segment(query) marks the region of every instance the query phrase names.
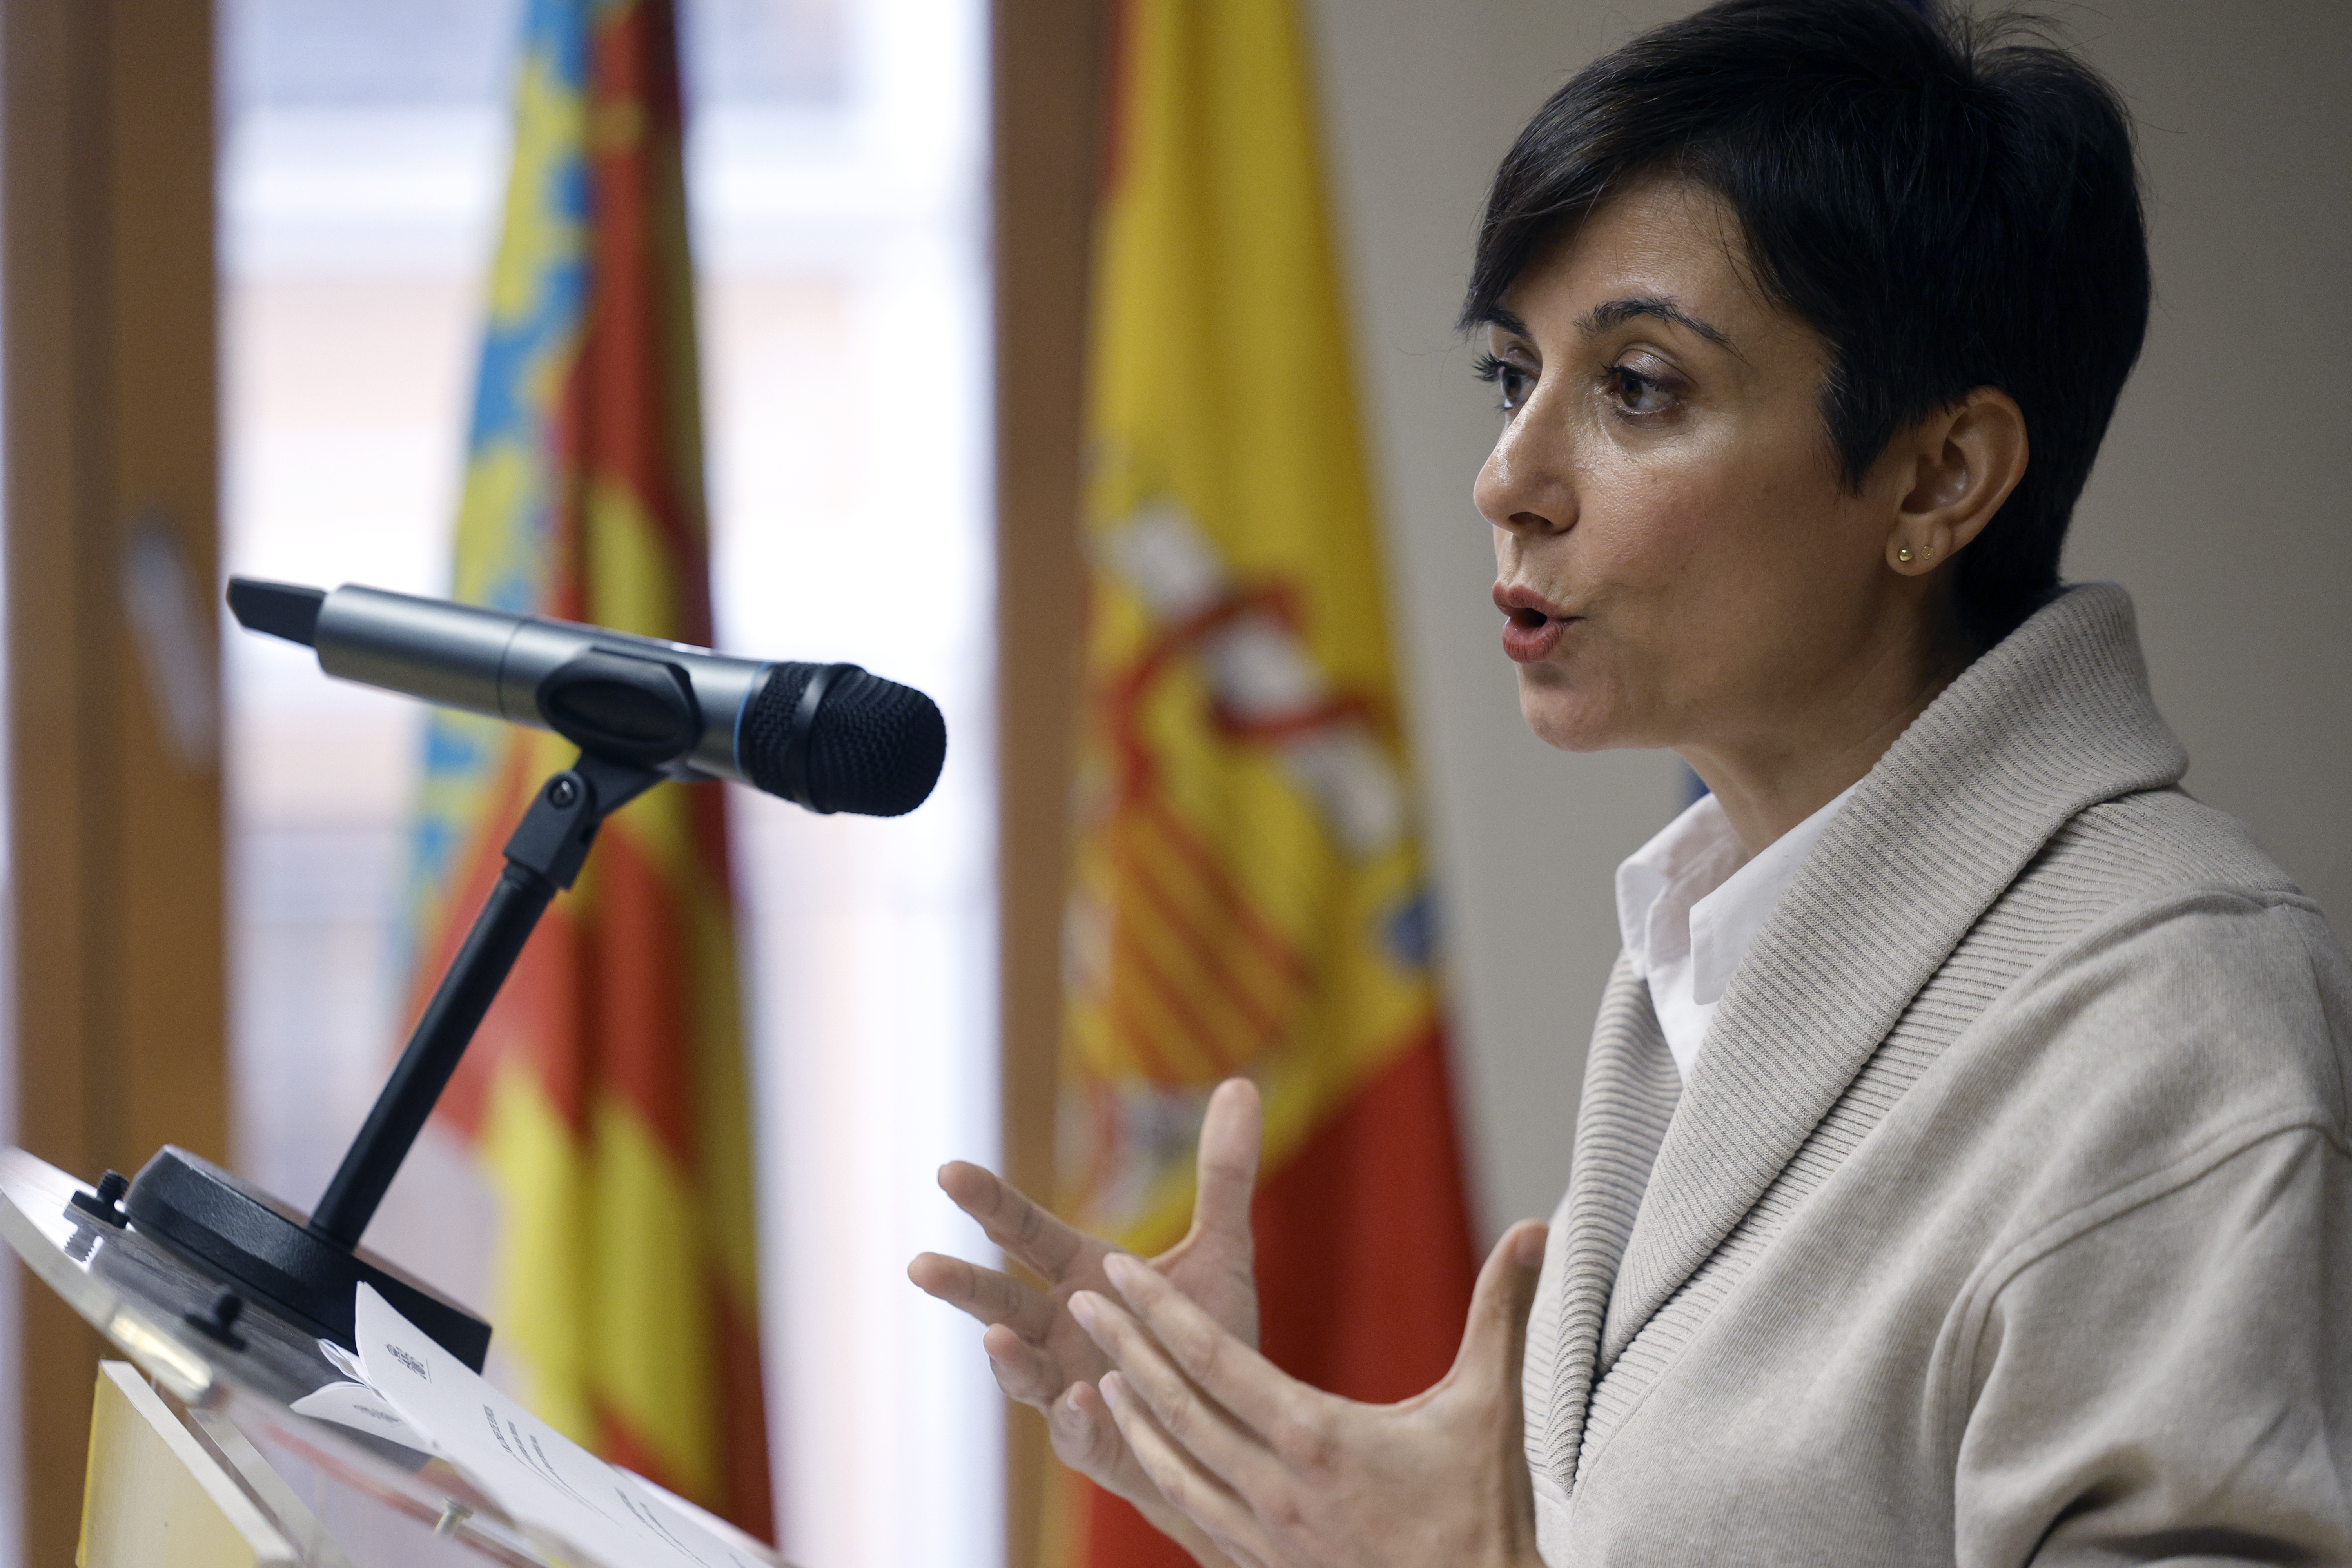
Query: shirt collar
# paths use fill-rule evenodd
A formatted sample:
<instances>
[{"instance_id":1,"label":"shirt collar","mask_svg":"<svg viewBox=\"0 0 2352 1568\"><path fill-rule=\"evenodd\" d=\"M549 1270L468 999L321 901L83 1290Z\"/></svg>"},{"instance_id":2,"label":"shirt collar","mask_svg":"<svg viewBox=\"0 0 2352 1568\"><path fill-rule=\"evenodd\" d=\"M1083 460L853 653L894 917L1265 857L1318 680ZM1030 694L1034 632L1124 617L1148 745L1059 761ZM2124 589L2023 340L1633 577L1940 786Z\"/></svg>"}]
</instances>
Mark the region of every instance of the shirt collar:
<instances>
[{"instance_id":1,"label":"shirt collar","mask_svg":"<svg viewBox=\"0 0 2352 1568\"><path fill-rule=\"evenodd\" d=\"M1675 818L1618 868L1615 884L1622 940L1634 968L1644 978L1690 952L1688 915L1695 903L1721 885L1738 868L1744 850L1716 797L1707 793Z\"/></svg>"},{"instance_id":2,"label":"shirt collar","mask_svg":"<svg viewBox=\"0 0 2352 1568\"><path fill-rule=\"evenodd\" d=\"M1744 849L1715 795L1705 795L1619 866L1615 886L1622 940L1635 971L1644 977L1687 956L1692 960L1693 999L1703 1005L1717 1002L1748 945L1813 846L1853 792L1853 785L1743 865Z\"/></svg>"}]
</instances>

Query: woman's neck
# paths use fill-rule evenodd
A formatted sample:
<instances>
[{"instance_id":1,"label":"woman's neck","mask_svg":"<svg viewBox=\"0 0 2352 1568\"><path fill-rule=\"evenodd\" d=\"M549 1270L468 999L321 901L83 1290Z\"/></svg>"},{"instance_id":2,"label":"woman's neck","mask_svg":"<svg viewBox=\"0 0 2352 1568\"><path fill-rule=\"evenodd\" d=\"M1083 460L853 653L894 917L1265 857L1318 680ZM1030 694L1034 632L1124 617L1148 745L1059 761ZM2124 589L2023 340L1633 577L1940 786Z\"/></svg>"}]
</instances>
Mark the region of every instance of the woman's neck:
<instances>
[{"instance_id":1,"label":"woman's neck","mask_svg":"<svg viewBox=\"0 0 2352 1568\"><path fill-rule=\"evenodd\" d=\"M1945 623L1907 647L1890 649L1841 688L1835 697L1776 718L1761 735L1744 743L1694 743L1675 748L1715 795L1750 858L1832 801L1865 775L1910 723L1973 661L1974 654L1955 623Z\"/></svg>"}]
</instances>

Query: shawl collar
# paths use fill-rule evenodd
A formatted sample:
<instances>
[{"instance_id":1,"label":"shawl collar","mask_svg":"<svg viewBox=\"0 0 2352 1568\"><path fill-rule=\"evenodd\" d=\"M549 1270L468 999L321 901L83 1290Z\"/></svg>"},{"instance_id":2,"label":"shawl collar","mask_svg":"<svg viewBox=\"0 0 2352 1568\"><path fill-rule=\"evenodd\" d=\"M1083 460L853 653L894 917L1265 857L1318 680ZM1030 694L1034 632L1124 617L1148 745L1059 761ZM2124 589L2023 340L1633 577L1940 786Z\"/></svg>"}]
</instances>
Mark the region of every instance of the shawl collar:
<instances>
[{"instance_id":1,"label":"shawl collar","mask_svg":"<svg viewBox=\"0 0 2352 1568\"><path fill-rule=\"evenodd\" d=\"M1695 1071L1668 1123L1614 1279L1591 1385L1762 1195L1975 921L2069 817L2103 800L2178 783L2187 756L2153 707L2129 597L2117 585L2099 583L2065 591L1964 672L1888 749L1813 849L1733 975ZM1561 1344L1569 1368L1596 1347Z\"/></svg>"},{"instance_id":2,"label":"shawl collar","mask_svg":"<svg viewBox=\"0 0 2352 1568\"><path fill-rule=\"evenodd\" d=\"M1622 952L1610 977L1586 1062L1567 1194L1547 1260L1560 1266L1531 1322L1523 1384L1530 1462L1538 1473L1550 1476L1565 1491L1572 1488L1596 1370L1596 1350L1614 1278L1681 1089L1681 1079L1654 1010L1648 986Z\"/></svg>"}]
</instances>

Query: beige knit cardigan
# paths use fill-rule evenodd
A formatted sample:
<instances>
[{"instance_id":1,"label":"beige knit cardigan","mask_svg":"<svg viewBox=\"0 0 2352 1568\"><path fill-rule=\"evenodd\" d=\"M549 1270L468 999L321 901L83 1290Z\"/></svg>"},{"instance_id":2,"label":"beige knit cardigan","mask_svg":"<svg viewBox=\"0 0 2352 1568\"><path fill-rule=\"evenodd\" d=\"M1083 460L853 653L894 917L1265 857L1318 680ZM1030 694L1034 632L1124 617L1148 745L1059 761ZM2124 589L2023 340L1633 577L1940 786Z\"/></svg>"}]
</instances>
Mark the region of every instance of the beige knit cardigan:
<instances>
[{"instance_id":1,"label":"beige knit cardigan","mask_svg":"<svg viewBox=\"0 0 2352 1568\"><path fill-rule=\"evenodd\" d=\"M2187 757L2152 706L2126 595L2104 584L2067 592L1968 669L1885 753L1819 842L1732 978L1686 1089L1665 1047L1644 984L1619 962L1591 1047L1568 1193L1555 1219L1526 1361L1527 1450L1549 1564L2352 1563L2352 966L2318 910L2231 820L2178 790Z\"/></svg>"}]
</instances>

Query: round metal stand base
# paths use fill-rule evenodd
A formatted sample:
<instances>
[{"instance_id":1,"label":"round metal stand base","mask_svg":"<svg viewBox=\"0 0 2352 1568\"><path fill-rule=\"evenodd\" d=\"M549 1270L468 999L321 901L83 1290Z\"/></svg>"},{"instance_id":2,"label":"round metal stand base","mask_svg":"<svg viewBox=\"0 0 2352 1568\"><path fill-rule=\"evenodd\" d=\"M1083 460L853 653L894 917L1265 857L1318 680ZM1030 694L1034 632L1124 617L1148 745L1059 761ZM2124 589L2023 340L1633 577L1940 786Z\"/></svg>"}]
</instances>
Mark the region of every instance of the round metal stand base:
<instances>
[{"instance_id":1,"label":"round metal stand base","mask_svg":"<svg viewBox=\"0 0 2352 1568\"><path fill-rule=\"evenodd\" d=\"M363 1282L374 1288L395 1310L478 1372L486 1357L491 1331L487 1323L390 1263L360 1248L347 1249L309 1230L303 1213L184 1149L165 1145L131 1184L122 1205L133 1227L231 1286L266 1301L278 1315L344 1347L353 1346L355 1287Z\"/></svg>"}]
</instances>

